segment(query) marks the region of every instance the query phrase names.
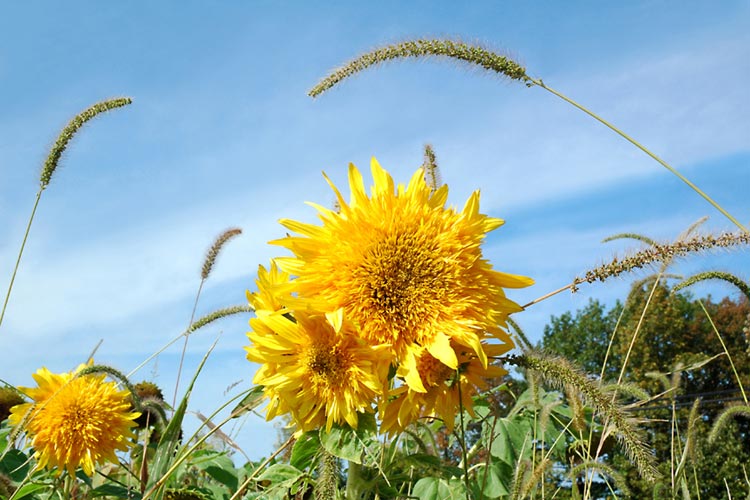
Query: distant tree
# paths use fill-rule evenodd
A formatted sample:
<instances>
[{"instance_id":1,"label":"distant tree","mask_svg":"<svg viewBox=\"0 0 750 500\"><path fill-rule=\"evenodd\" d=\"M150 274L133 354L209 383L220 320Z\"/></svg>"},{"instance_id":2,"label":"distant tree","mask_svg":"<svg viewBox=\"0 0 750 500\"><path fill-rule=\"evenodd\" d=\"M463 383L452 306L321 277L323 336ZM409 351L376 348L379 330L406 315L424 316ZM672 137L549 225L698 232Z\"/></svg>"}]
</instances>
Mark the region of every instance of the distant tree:
<instances>
[{"instance_id":1,"label":"distant tree","mask_svg":"<svg viewBox=\"0 0 750 500\"><path fill-rule=\"evenodd\" d=\"M622 304L618 301L612 309L605 311L605 307L598 300L590 299L589 303L582 309L578 310L574 317L569 311L558 317L552 317L549 325L545 326L542 342L542 348L558 353L575 362L588 373L599 374L605 358L610 339L622 310ZM616 365L610 356L604 379L616 376Z\"/></svg>"}]
</instances>

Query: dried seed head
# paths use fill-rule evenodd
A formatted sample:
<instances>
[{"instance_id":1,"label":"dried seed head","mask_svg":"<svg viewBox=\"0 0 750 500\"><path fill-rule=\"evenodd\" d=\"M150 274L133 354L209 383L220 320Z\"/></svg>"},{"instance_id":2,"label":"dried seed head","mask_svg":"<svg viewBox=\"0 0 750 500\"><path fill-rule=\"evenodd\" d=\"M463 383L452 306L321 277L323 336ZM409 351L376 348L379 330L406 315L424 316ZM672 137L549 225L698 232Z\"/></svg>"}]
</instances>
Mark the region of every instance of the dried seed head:
<instances>
[{"instance_id":1,"label":"dried seed head","mask_svg":"<svg viewBox=\"0 0 750 500\"><path fill-rule=\"evenodd\" d=\"M132 103L131 98L118 98L97 103L82 112L72 119L63 129L54 144L47 158L44 163L40 177L41 190L46 189L57 167L61 157L73 137L84 124L98 115L109 110L125 106Z\"/></svg>"},{"instance_id":2,"label":"dried seed head","mask_svg":"<svg viewBox=\"0 0 750 500\"><path fill-rule=\"evenodd\" d=\"M513 80L519 80L527 83L531 82L531 78L526 75L525 68L509 58L475 45L470 45L460 41L433 39L419 39L390 45L369 52L347 63L334 71L324 78L308 92L309 96L316 97L345 79L367 68L395 59L411 57L446 57L466 62L507 77Z\"/></svg>"},{"instance_id":3,"label":"dried seed head","mask_svg":"<svg viewBox=\"0 0 750 500\"><path fill-rule=\"evenodd\" d=\"M232 238L242 233L242 230L238 228L230 228L219 235L207 253L204 263L202 267L201 276L202 280L206 280L210 274L216 259L224 244Z\"/></svg>"}]
</instances>

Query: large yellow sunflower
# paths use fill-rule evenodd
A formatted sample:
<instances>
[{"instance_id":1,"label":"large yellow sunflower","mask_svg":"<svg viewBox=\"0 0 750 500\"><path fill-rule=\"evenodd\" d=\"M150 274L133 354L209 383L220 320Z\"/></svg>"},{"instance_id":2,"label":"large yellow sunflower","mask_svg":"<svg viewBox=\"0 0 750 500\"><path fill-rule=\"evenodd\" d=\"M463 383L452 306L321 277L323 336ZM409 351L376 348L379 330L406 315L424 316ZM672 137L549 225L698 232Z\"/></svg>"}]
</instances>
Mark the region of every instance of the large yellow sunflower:
<instances>
[{"instance_id":1,"label":"large yellow sunflower","mask_svg":"<svg viewBox=\"0 0 750 500\"><path fill-rule=\"evenodd\" d=\"M253 345L246 348L248 360L262 364L252 383L263 385L265 394L271 399L266 413L268 421L279 414L290 413L301 430L306 431L325 426L329 430L334 423L347 423L356 429L360 412L373 412L372 404L378 396L384 393L390 357L385 349L370 346L354 334L349 323L342 323L337 331L323 315L308 315L297 310L293 320L289 313L258 310L255 319L251 320L252 331L247 334Z\"/></svg>"},{"instance_id":2,"label":"large yellow sunflower","mask_svg":"<svg viewBox=\"0 0 750 500\"><path fill-rule=\"evenodd\" d=\"M391 391L390 400L385 406L382 417L381 432L391 434L402 431L418 418L429 417L437 417L442 419L449 432L452 432L456 414L460 407L474 416L472 398L478 391L486 388L486 379L500 377L508 372L501 367L491 364L485 367L474 352L457 346L459 365L458 371L451 369L424 349L418 348L409 352L404 362L396 374L408 383L413 376L419 381L415 384L402 385ZM486 356L495 357L507 352L512 347L507 344L481 344ZM412 389L412 385L419 385L419 390Z\"/></svg>"},{"instance_id":3,"label":"large yellow sunflower","mask_svg":"<svg viewBox=\"0 0 750 500\"><path fill-rule=\"evenodd\" d=\"M31 439L39 467L56 467L67 470L72 476L79 465L88 476L93 476L95 465L106 461L117 462L116 450L128 450L130 439L135 438L132 428L136 425L134 421L140 414L132 411L128 391L120 390L114 382L105 381L105 375L92 374L75 376L86 365L81 365L72 373L54 374L45 368L39 369L33 376L39 387L34 388L18 388L34 401L19 405L12 408L9 420L12 425L23 425L23 430Z\"/></svg>"},{"instance_id":4,"label":"large yellow sunflower","mask_svg":"<svg viewBox=\"0 0 750 500\"><path fill-rule=\"evenodd\" d=\"M319 212L322 226L287 220L280 221L284 226L300 235L271 242L289 248L295 256L277 259L280 268L296 277L288 289L297 295L287 300L291 309L306 308L324 312L330 317L344 317L355 323L360 335L371 345L389 344L394 358L401 359L410 348L420 346L453 370L458 362L451 341L473 349L486 367L487 360L479 342L486 331L494 331L511 312L520 311L520 306L505 297L504 288L526 287L534 282L528 278L494 271L482 254L480 245L486 233L502 225L503 221L479 213L479 192L472 193L461 212L445 207L448 191L446 185L434 191L426 184L421 168L415 173L408 184L395 186L392 178L373 157L371 168L374 184L368 197L360 173L353 164L349 168L351 200L348 204L334 185L329 181L338 199L338 211L312 204ZM506 334L502 341L510 342Z\"/></svg>"}]
</instances>

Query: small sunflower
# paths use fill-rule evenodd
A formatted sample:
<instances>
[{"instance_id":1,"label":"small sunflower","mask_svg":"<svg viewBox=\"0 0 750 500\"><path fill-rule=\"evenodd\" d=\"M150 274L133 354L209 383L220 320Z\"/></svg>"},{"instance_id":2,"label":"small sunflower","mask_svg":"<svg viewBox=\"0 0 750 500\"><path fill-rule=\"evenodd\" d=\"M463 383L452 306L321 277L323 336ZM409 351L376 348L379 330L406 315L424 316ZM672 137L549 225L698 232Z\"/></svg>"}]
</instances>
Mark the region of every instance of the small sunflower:
<instances>
[{"instance_id":1,"label":"small sunflower","mask_svg":"<svg viewBox=\"0 0 750 500\"><path fill-rule=\"evenodd\" d=\"M503 221L479 213L479 191L472 194L461 212L445 207L448 193L447 185L433 191L426 183L421 169L414 174L407 186L395 186L392 178L373 157L371 168L374 184L368 197L360 173L353 164L349 168L351 200L348 204L334 185L328 180L337 197L338 211L315 205L323 226L288 220L280 221L284 226L300 235L272 241L293 251L294 257L276 259L282 269L295 277L287 289L295 295L285 300L291 309L310 309L345 318L355 324L360 336L372 345L390 344L394 362L404 357L409 349L423 347L433 356L455 371L459 362L451 342L473 349L486 367L487 362L480 344L483 334L503 324L508 314L522 309L506 297L503 288L526 287L534 282L529 278L498 272L483 258L480 246L486 233L502 225ZM512 342L505 334L502 341Z\"/></svg>"},{"instance_id":2,"label":"small sunflower","mask_svg":"<svg viewBox=\"0 0 750 500\"><path fill-rule=\"evenodd\" d=\"M310 315L297 311L293 319L288 313L259 310L251 323L253 330L247 334L253 345L246 348L248 360L262 365L253 379L253 383L263 385L266 396L271 399L266 413L269 420L279 414L290 413L302 431L312 430L325 425L328 431L334 423L347 423L355 429L358 423L358 413L373 411L372 402L383 393L389 365L389 354L382 348L373 348L353 333L350 323L340 324L337 331L324 315Z\"/></svg>"},{"instance_id":3,"label":"small sunflower","mask_svg":"<svg viewBox=\"0 0 750 500\"><path fill-rule=\"evenodd\" d=\"M290 279L290 275L280 270L277 265L273 260L268 271L260 264L256 281L258 288L258 293L246 292L247 299L254 310L278 311L284 307L280 302L280 298L279 289L289 284Z\"/></svg>"},{"instance_id":4,"label":"small sunflower","mask_svg":"<svg viewBox=\"0 0 750 500\"><path fill-rule=\"evenodd\" d=\"M454 371L421 347L410 351L396 374L407 382L391 391L391 399L385 406L381 428L382 433L393 434L404 430L409 424L422 417L440 417L451 433L453 429L456 413L461 406L474 417L472 396L486 387L486 379L500 377L508 372L501 367L490 363L486 368L478 356L472 351L457 346L459 369ZM481 344L486 357L493 358L510 350L508 344ZM417 391L411 386L418 386Z\"/></svg>"},{"instance_id":5,"label":"small sunflower","mask_svg":"<svg viewBox=\"0 0 750 500\"><path fill-rule=\"evenodd\" d=\"M33 376L39 387L34 388L18 388L34 401L12 407L9 420L12 425L22 425L25 432L31 439L39 467L57 467L61 470L65 468L72 477L79 465L88 476L93 475L95 465L107 461L117 462L116 450L128 450L130 439L136 438L132 430L139 413L131 411L130 395L128 391L119 390L114 382L105 381L105 375L91 374L75 376L85 365L81 365L72 373L54 374L45 368L39 369Z\"/></svg>"}]
</instances>

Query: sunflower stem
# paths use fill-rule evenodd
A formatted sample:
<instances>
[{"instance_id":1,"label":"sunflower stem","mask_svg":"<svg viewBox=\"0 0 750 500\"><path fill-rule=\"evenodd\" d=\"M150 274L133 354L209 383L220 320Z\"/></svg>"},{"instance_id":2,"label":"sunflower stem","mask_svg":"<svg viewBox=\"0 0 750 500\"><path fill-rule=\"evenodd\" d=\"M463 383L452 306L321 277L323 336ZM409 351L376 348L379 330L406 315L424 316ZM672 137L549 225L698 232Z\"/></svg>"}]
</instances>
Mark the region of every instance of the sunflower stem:
<instances>
[{"instance_id":1,"label":"sunflower stem","mask_svg":"<svg viewBox=\"0 0 750 500\"><path fill-rule=\"evenodd\" d=\"M15 279L17 273L27 240L43 190L41 187L37 193L37 194L29 220L26 228L22 242L11 278L5 298L2 310L0 313L0 327L2 324L3 320L9 300Z\"/></svg>"},{"instance_id":2,"label":"sunflower stem","mask_svg":"<svg viewBox=\"0 0 750 500\"><path fill-rule=\"evenodd\" d=\"M470 486L468 474L469 470L468 460L468 456L466 448L465 433L464 411L461 387L461 377L460 372L457 368L456 372L457 380L456 380L459 404L460 434L460 442L462 453L462 458L464 473L464 478L466 489L466 500L470 500Z\"/></svg>"}]
</instances>

